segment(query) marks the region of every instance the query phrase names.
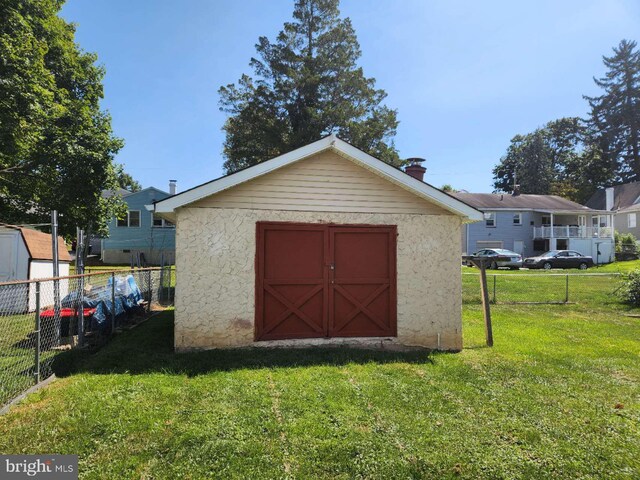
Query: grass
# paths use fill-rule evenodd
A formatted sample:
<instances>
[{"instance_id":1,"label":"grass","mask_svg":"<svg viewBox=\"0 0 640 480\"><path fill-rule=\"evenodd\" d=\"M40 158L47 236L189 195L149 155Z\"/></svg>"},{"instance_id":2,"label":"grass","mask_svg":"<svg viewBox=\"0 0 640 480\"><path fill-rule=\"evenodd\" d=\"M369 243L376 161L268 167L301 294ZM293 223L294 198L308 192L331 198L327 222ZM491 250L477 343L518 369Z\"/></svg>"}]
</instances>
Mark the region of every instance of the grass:
<instances>
[{"instance_id":1,"label":"grass","mask_svg":"<svg viewBox=\"0 0 640 480\"><path fill-rule=\"evenodd\" d=\"M615 262L605 265L596 268L595 271L603 272L607 272L628 273L631 271L640 269L640 260L633 260L629 261L625 261Z\"/></svg>"},{"instance_id":2,"label":"grass","mask_svg":"<svg viewBox=\"0 0 640 480\"><path fill-rule=\"evenodd\" d=\"M494 349L485 348L480 305L464 306L465 349L457 354L365 351L341 348L267 351L242 350L176 354L172 353L172 312L165 312L132 331L126 332L95 354L76 350L57 357L54 367L63 378L29 398L0 419L0 453L53 452L79 454L81 478L563 478L640 478L640 321L627 316L615 299L603 292L591 302L548 306L500 305L494 308Z\"/></svg>"}]
</instances>

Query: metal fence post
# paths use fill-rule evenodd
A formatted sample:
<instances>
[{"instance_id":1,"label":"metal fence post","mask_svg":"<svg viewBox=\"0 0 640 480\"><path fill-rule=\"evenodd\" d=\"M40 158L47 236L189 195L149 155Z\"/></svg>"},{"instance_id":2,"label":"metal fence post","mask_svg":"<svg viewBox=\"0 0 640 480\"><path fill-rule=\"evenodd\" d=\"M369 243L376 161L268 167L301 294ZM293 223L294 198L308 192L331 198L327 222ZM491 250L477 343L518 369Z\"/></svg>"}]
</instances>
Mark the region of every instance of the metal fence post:
<instances>
[{"instance_id":1,"label":"metal fence post","mask_svg":"<svg viewBox=\"0 0 640 480\"><path fill-rule=\"evenodd\" d=\"M78 346L81 347L84 345L84 280L85 276L81 276L78 280L79 281L78 312Z\"/></svg>"},{"instance_id":2,"label":"metal fence post","mask_svg":"<svg viewBox=\"0 0 640 480\"><path fill-rule=\"evenodd\" d=\"M36 282L35 285L35 350L35 382L37 385L40 381L40 350L41 346L40 303L40 282Z\"/></svg>"},{"instance_id":3,"label":"metal fence post","mask_svg":"<svg viewBox=\"0 0 640 480\"><path fill-rule=\"evenodd\" d=\"M569 274L566 274L566 278L565 293L565 303L568 303L569 301Z\"/></svg>"},{"instance_id":4,"label":"metal fence post","mask_svg":"<svg viewBox=\"0 0 640 480\"><path fill-rule=\"evenodd\" d=\"M166 293L167 294L166 299L167 303L171 303L171 294L170 290L171 286L171 266L167 267L168 271L168 277Z\"/></svg>"},{"instance_id":5,"label":"metal fence post","mask_svg":"<svg viewBox=\"0 0 640 480\"><path fill-rule=\"evenodd\" d=\"M116 296L115 295L115 272L111 272L111 284L112 282L111 289L111 296L112 304L111 308L112 326L112 335L115 331L116 313L115 300Z\"/></svg>"},{"instance_id":6,"label":"metal fence post","mask_svg":"<svg viewBox=\"0 0 640 480\"><path fill-rule=\"evenodd\" d=\"M496 304L496 279L497 275L495 273L493 276L493 301L492 303Z\"/></svg>"},{"instance_id":7,"label":"metal fence post","mask_svg":"<svg viewBox=\"0 0 640 480\"><path fill-rule=\"evenodd\" d=\"M164 276L164 268L163 264L160 268L159 288L159 292L158 299L159 302L162 302L163 298Z\"/></svg>"},{"instance_id":8,"label":"metal fence post","mask_svg":"<svg viewBox=\"0 0 640 480\"><path fill-rule=\"evenodd\" d=\"M153 297L152 284L152 271L150 268L147 272L147 301L148 299L147 308L147 312L148 314L151 310L151 305Z\"/></svg>"}]
</instances>

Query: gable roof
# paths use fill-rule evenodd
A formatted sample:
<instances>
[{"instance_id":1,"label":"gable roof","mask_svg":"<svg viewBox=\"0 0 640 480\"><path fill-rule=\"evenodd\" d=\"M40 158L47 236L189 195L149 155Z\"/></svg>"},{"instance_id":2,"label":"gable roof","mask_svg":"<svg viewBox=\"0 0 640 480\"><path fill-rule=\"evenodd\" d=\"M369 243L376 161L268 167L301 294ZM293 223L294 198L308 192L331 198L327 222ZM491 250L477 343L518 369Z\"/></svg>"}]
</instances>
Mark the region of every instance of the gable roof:
<instances>
[{"instance_id":1,"label":"gable roof","mask_svg":"<svg viewBox=\"0 0 640 480\"><path fill-rule=\"evenodd\" d=\"M102 198L110 198L117 195L123 198L134 196L147 191L152 190L160 193L166 196L171 195L167 192L155 187L146 187L146 188L133 192L122 188L118 188L115 190L103 190L101 194Z\"/></svg>"},{"instance_id":2,"label":"gable roof","mask_svg":"<svg viewBox=\"0 0 640 480\"><path fill-rule=\"evenodd\" d=\"M130 192L129 196L131 195L135 195L152 190L168 196L170 195L169 193L156 187L150 186L152 187L147 187L136 192Z\"/></svg>"},{"instance_id":3,"label":"gable roof","mask_svg":"<svg viewBox=\"0 0 640 480\"><path fill-rule=\"evenodd\" d=\"M625 209L635 204L640 197L640 182L633 182L625 184L617 185L613 187L614 191L614 200L612 210ZM606 208L606 189L598 189L585 204L591 208L605 210Z\"/></svg>"},{"instance_id":4,"label":"gable roof","mask_svg":"<svg viewBox=\"0 0 640 480\"><path fill-rule=\"evenodd\" d=\"M452 195L481 210L494 209L535 210L549 212L595 212L590 208L556 195L545 195L523 194L518 195L506 194L472 193L462 192L457 192Z\"/></svg>"},{"instance_id":5,"label":"gable roof","mask_svg":"<svg viewBox=\"0 0 640 480\"><path fill-rule=\"evenodd\" d=\"M179 208L272 172L326 150L331 150L348 160L424 199L435 204L452 213L463 217L468 221L477 221L482 220L482 213L463 201L452 196L364 152L333 135L330 135L322 139L287 153L253 166L195 187L163 200L154 203L155 211L160 214L170 214Z\"/></svg>"},{"instance_id":6,"label":"gable roof","mask_svg":"<svg viewBox=\"0 0 640 480\"><path fill-rule=\"evenodd\" d=\"M42 232L29 228L5 224L0 224L3 227L19 231L32 260L45 260L53 261L52 243L51 234ZM72 259L67 250L66 245L62 237L58 237L58 253L59 261L64 262L71 262Z\"/></svg>"},{"instance_id":7,"label":"gable roof","mask_svg":"<svg viewBox=\"0 0 640 480\"><path fill-rule=\"evenodd\" d=\"M131 191L122 188L118 188L114 190L110 190L106 189L102 191L101 196L102 198L107 199L116 196L124 197L133 193Z\"/></svg>"}]
</instances>

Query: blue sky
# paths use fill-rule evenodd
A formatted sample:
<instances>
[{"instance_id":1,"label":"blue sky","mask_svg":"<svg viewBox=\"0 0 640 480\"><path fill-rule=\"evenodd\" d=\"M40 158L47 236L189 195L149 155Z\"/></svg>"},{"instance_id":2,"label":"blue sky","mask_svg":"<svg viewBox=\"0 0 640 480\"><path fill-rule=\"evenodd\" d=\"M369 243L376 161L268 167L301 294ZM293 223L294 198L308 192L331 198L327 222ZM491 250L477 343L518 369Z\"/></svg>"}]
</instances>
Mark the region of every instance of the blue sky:
<instances>
[{"instance_id":1,"label":"blue sky","mask_svg":"<svg viewBox=\"0 0 640 480\"><path fill-rule=\"evenodd\" d=\"M395 141L402 157L427 157L425 180L439 187L446 183L474 192L488 192L493 188L491 171L515 134L528 132L553 119L587 113L582 94L597 94L592 77L604 74L601 57L623 38L640 40L640 2L633 0L597 0L531 1L342 0L341 13L351 18L363 51L359 65L388 93L387 105L398 110L400 123ZM180 191L222 175L223 113L218 110L218 87L236 81L242 73L251 73L248 64L259 36L274 38L291 15L294 0L68 0L62 11L63 18L78 24L76 39L85 50L97 53L106 70L104 107L112 113L114 132L127 143L116 159L143 185L167 189L168 178L177 178Z\"/></svg>"}]
</instances>

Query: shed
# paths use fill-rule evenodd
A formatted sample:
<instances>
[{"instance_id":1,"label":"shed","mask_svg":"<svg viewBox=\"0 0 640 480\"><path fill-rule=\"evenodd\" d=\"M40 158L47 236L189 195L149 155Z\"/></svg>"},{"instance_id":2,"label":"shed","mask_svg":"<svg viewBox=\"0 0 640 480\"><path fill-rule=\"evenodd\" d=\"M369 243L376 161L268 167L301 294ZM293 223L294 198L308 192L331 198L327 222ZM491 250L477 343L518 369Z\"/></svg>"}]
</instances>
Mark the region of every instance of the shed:
<instances>
[{"instance_id":1,"label":"shed","mask_svg":"<svg viewBox=\"0 0 640 480\"><path fill-rule=\"evenodd\" d=\"M4 224L0 224L0 283L43 278L51 278L53 274L52 244L51 235L29 228ZM24 294L14 295L17 287L13 287L11 305L7 305L9 295L3 301L2 310L20 311L33 310L35 305L34 289L24 286ZM66 248L64 240L59 236L58 243L59 269L60 276L68 276L71 258ZM66 295L67 282L60 282L61 296Z\"/></svg>"},{"instance_id":2,"label":"shed","mask_svg":"<svg viewBox=\"0 0 640 480\"><path fill-rule=\"evenodd\" d=\"M180 350L248 346L285 346L343 344L405 345L454 350L462 348L460 253L457 247L463 223L482 220L482 213L467 204L331 135L301 148L155 203L155 213L176 224L176 271L175 349Z\"/></svg>"}]
</instances>

